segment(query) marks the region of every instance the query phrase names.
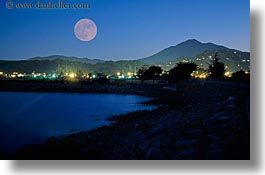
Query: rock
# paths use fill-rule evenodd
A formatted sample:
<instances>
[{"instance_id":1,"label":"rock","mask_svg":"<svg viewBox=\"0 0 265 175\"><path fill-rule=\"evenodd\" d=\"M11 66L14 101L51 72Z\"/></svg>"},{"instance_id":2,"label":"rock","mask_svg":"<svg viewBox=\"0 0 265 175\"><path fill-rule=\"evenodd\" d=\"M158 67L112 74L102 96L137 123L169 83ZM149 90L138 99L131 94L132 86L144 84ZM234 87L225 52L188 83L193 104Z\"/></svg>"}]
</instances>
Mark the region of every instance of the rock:
<instances>
[{"instance_id":1,"label":"rock","mask_svg":"<svg viewBox=\"0 0 265 175\"><path fill-rule=\"evenodd\" d=\"M228 97L229 102L230 101L234 101L235 99L236 98L229 96L231 97Z\"/></svg>"},{"instance_id":2,"label":"rock","mask_svg":"<svg viewBox=\"0 0 265 175\"><path fill-rule=\"evenodd\" d=\"M98 142L97 145L103 145L103 142Z\"/></svg>"},{"instance_id":3,"label":"rock","mask_svg":"<svg viewBox=\"0 0 265 175\"><path fill-rule=\"evenodd\" d=\"M177 154L182 155L189 155L189 156L194 154L194 151L192 150L184 150L180 152Z\"/></svg>"},{"instance_id":4,"label":"rock","mask_svg":"<svg viewBox=\"0 0 265 175\"><path fill-rule=\"evenodd\" d=\"M228 116L223 116L218 118L221 120L227 120L231 118Z\"/></svg>"},{"instance_id":5,"label":"rock","mask_svg":"<svg viewBox=\"0 0 265 175\"><path fill-rule=\"evenodd\" d=\"M160 153L160 152L157 148L153 147L151 147L147 152L144 157L146 158L144 159L157 159L160 157L158 157Z\"/></svg>"},{"instance_id":6,"label":"rock","mask_svg":"<svg viewBox=\"0 0 265 175\"><path fill-rule=\"evenodd\" d=\"M191 147L196 141L195 139L185 140L187 139L181 138L175 143L177 146L187 147Z\"/></svg>"},{"instance_id":7,"label":"rock","mask_svg":"<svg viewBox=\"0 0 265 175\"><path fill-rule=\"evenodd\" d=\"M214 153L223 153L224 151L224 149L220 148L215 148L217 149L213 149L209 152Z\"/></svg>"},{"instance_id":8,"label":"rock","mask_svg":"<svg viewBox=\"0 0 265 175\"><path fill-rule=\"evenodd\" d=\"M147 143L144 143L139 146L140 151L144 151L148 150L149 146Z\"/></svg>"},{"instance_id":9,"label":"rock","mask_svg":"<svg viewBox=\"0 0 265 175\"><path fill-rule=\"evenodd\" d=\"M229 106L228 104L228 109L235 109L235 105L234 104L230 104Z\"/></svg>"},{"instance_id":10,"label":"rock","mask_svg":"<svg viewBox=\"0 0 265 175\"><path fill-rule=\"evenodd\" d=\"M202 131L199 129L195 129L191 130L188 130L186 133L195 137L196 137L202 134Z\"/></svg>"},{"instance_id":11,"label":"rock","mask_svg":"<svg viewBox=\"0 0 265 175\"><path fill-rule=\"evenodd\" d=\"M211 139L216 140L220 140L220 137L213 135L208 135Z\"/></svg>"},{"instance_id":12,"label":"rock","mask_svg":"<svg viewBox=\"0 0 265 175\"><path fill-rule=\"evenodd\" d=\"M224 111L219 111L221 112L215 112L214 117L215 118L219 118L221 116L225 115Z\"/></svg>"}]
</instances>

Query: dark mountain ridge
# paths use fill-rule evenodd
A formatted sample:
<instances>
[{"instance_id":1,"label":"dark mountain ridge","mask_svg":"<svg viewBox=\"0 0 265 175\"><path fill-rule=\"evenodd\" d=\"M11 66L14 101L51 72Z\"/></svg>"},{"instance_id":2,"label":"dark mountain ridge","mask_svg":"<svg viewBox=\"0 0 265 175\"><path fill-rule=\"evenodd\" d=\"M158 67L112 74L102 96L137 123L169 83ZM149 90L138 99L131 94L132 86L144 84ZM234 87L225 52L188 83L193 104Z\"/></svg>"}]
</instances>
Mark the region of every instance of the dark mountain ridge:
<instances>
[{"instance_id":1,"label":"dark mountain ridge","mask_svg":"<svg viewBox=\"0 0 265 175\"><path fill-rule=\"evenodd\" d=\"M72 56L72 57L60 55L51 55L53 56L43 57L36 57L28 59L29 61L40 60L56 60L58 59L70 61L77 61L83 63L95 64L104 62L104 60L96 59L80 58Z\"/></svg>"},{"instance_id":2,"label":"dark mountain ridge","mask_svg":"<svg viewBox=\"0 0 265 175\"><path fill-rule=\"evenodd\" d=\"M161 51L151 56L145 58L139 59L141 61L147 64L157 64L164 63L175 60L176 58L183 57L194 57L197 55L202 53L207 50L211 50L228 49L228 48L211 43L202 43L195 39L191 39L186 41L185 41L175 46L172 46Z\"/></svg>"},{"instance_id":3,"label":"dark mountain ridge","mask_svg":"<svg viewBox=\"0 0 265 175\"><path fill-rule=\"evenodd\" d=\"M169 47L149 57L144 58L136 60L104 61L105 60L83 58L63 56L64 55L54 55L46 57L36 57L25 60L16 61L4 60L0 60L0 72L25 72L29 73L33 71L38 72L60 72L61 70L68 71L75 71L80 69L84 72L99 72L107 74L114 74L117 72L135 72L143 65L159 65L166 71L175 66L176 62L188 62L192 61L199 65L200 68L207 69L212 60L216 52L218 52L218 56L225 65L227 71L231 71L234 72L240 70L244 70L246 71L250 69L250 53L240 51L211 43L202 43L194 39L190 39L174 46Z\"/></svg>"}]
</instances>

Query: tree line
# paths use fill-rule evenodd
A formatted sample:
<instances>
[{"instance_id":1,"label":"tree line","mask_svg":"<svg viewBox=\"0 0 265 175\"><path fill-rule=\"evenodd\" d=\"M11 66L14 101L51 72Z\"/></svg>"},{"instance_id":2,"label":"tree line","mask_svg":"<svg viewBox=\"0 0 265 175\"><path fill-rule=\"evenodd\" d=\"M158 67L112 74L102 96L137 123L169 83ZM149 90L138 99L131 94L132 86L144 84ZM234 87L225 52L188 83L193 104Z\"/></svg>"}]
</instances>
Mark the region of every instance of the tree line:
<instances>
[{"instance_id":1,"label":"tree line","mask_svg":"<svg viewBox=\"0 0 265 175\"><path fill-rule=\"evenodd\" d=\"M175 67L171 69L167 72L162 74L163 71L161 67L157 66L153 66L149 67L145 65L138 69L137 75L141 81L142 83L146 80L154 80L159 78L167 81L170 83L177 83L178 81L185 80L189 80L191 77L192 72L193 72L198 69L198 65L193 62L184 63L182 62L178 62ZM225 67L224 63L220 62L220 60L218 57L218 53L216 53L213 60L209 65L207 71L209 75L209 79L213 80L214 81L223 81L228 79L225 76ZM245 71L241 70L240 71L233 73L231 78L230 81L241 82L249 82L250 80L250 75L245 73Z\"/></svg>"}]
</instances>

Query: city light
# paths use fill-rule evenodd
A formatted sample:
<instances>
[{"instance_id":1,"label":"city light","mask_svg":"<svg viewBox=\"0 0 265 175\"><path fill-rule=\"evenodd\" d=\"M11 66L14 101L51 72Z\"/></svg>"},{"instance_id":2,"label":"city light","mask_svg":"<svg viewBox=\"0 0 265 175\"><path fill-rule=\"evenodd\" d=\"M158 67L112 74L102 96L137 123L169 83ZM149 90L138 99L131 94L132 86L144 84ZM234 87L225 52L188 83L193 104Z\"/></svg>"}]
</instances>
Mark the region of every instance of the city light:
<instances>
[{"instance_id":1,"label":"city light","mask_svg":"<svg viewBox=\"0 0 265 175\"><path fill-rule=\"evenodd\" d=\"M20 77L24 77L25 75L20 73L16 76Z\"/></svg>"},{"instance_id":2,"label":"city light","mask_svg":"<svg viewBox=\"0 0 265 175\"><path fill-rule=\"evenodd\" d=\"M197 71L193 71L191 75L192 77L202 79L206 79L208 77L208 73L204 72Z\"/></svg>"},{"instance_id":3,"label":"city light","mask_svg":"<svg viewBox=\"0 0 265 175\"><path fill-rule=\"evenodd\" d=\"M225 72L224 75L229 78L233 77L232 76L232 72Z\"/></svg>"},{"instance_id":4,"label":"city light","mask_svg":"<svg viewBox=\"0 0 265 175\"><path fill-rule=\"evenodd\" d=\"M74 73L70 73L69 76L71 78L75 78L76 75Z\"/></svg>"},{"instance_id":5,"label":"city light","mask_svg":"<svg viewBox=\"0 0 265 175\"><path fill-rule=\"evenodd\" d=\"M82 75L82 78L89 79L90 78L89 74L86 74Z\"/></svg>"},{"instance_id":6,"label":"city light","mask_svg":"<svg viewBox=\"0 0 265 175\"><path fill-rule=\"evenodd\" d=\"M206 74L203 74L199 75L199 78L204 79L208 78L207 77L207 75Z\"/></svg>"}]
</instances>

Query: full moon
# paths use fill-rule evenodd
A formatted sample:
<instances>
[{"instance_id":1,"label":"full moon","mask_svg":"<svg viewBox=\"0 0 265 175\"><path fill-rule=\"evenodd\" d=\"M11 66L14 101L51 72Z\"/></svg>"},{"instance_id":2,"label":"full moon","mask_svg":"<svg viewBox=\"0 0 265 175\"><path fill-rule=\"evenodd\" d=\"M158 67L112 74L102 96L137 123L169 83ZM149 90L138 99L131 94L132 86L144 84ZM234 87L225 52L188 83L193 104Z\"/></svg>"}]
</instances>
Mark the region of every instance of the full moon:
<instances>
[{"instance_id":1,"label":"full moon","mask_svg":"<svg viewBox=\"0 0 265 175\"><path fill-rule=\"evenodd\" d=\"M90 41L94 39L97 33L97 27L96 25L92 20L88 19L83 19L79 20L75 25L74 30L75 35L79 40L84 41Z\"/></svg>"}]
</instances>

